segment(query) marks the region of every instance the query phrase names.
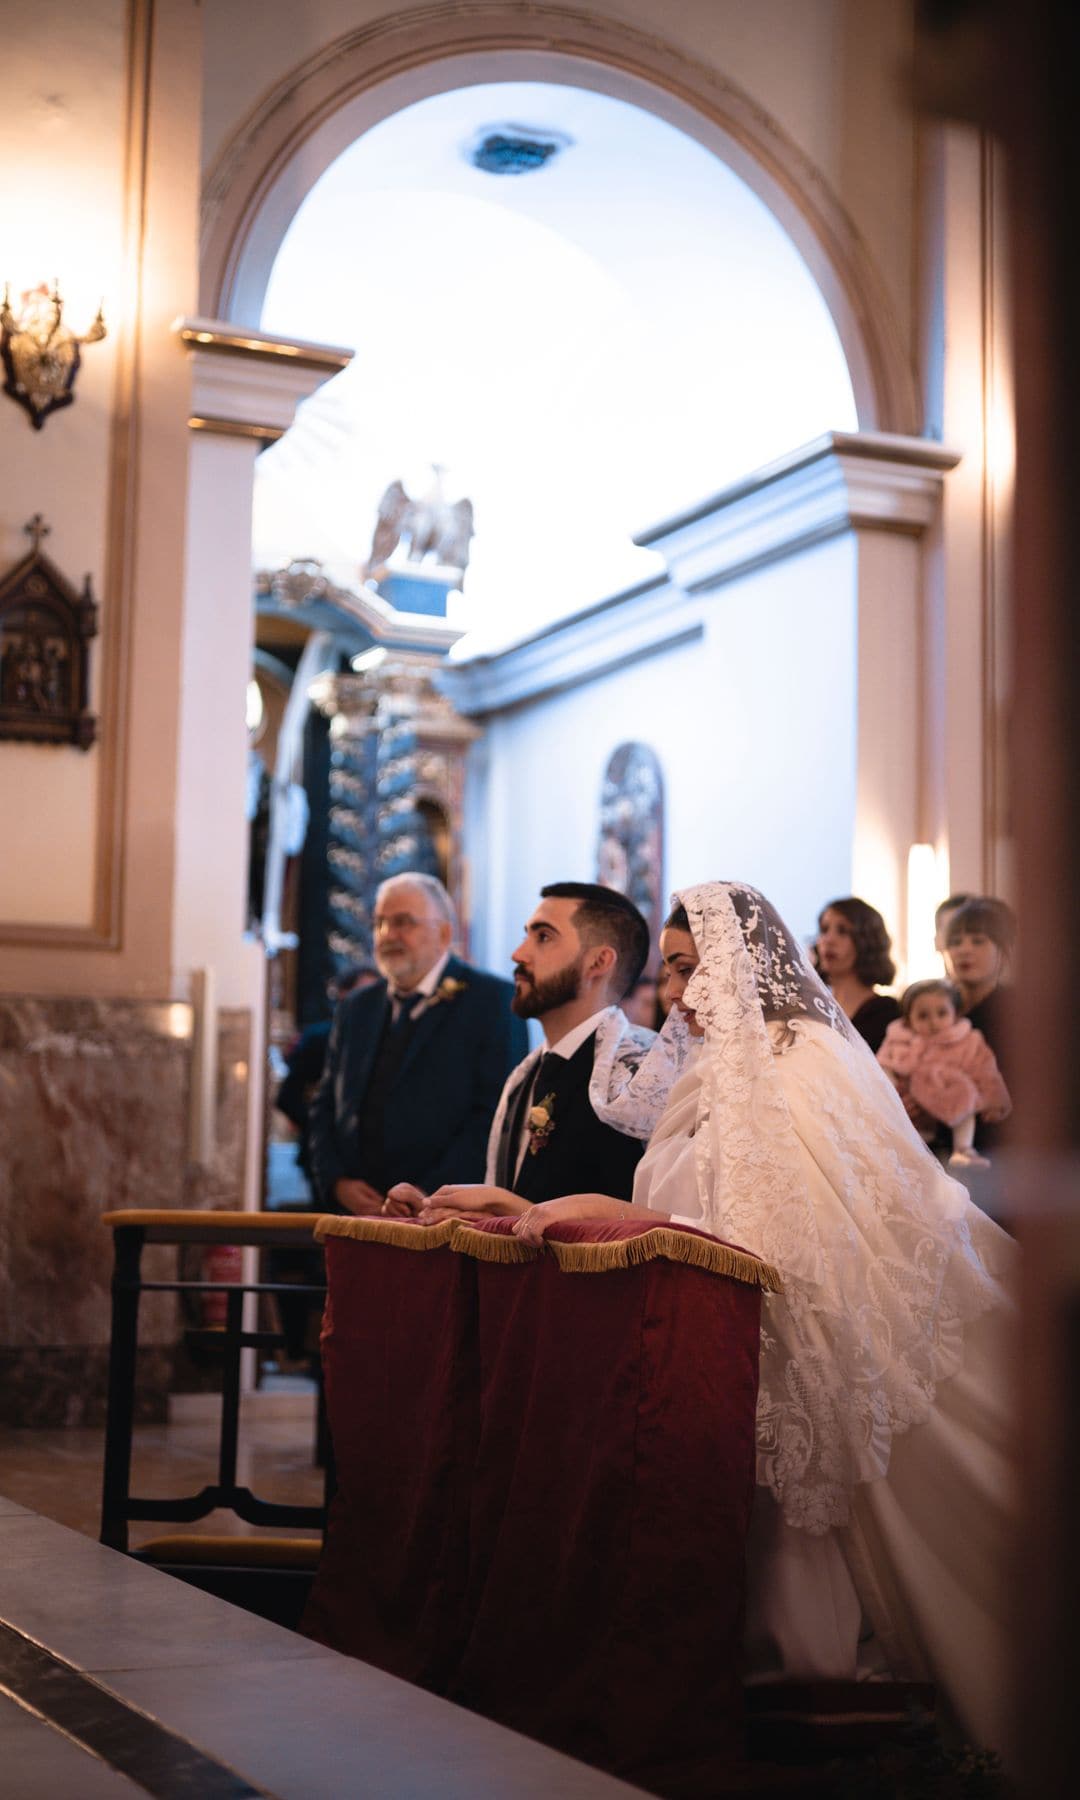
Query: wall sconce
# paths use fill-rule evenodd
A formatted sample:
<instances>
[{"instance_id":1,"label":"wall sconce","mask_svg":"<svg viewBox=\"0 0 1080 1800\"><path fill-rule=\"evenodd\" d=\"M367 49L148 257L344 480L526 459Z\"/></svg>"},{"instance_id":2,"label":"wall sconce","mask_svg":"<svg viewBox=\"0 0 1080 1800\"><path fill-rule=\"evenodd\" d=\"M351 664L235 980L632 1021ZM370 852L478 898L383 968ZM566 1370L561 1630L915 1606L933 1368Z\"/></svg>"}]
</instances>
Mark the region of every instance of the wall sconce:
<instances>
[{"instance_id":1,"label":"wall sconce","mask_svg":"<svg viewBox=\"0 0 1080 1800\"><path fill-rule=\"evenodd\" d=\"M3 390L29 413L34 428L40 430L47 415L74 402L74 382L80 366L80 345L101 340L107 334L101 307L89 330L81 338L63 323L63 304L57 282L51 291L43 284L22 294L18 314L11 309L9 289L6 285L0 315L0 356L6 376Z\"/></svg>"}]
</instances>

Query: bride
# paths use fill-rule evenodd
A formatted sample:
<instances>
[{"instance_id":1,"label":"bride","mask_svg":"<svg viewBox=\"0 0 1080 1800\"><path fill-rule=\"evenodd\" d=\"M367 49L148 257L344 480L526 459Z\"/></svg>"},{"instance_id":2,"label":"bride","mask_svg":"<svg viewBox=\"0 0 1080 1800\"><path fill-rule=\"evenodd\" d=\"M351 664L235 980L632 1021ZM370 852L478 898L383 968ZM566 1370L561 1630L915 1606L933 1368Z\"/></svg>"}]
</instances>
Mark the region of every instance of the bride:
<instances>
[{"instance_id":1,"label":"bride","mask_svg":"<svg viewBox=\"0 0 1080 1800\"><path fill-rule=\"evenodd\" d=\"M513 1229L534 1243L559 1219L619 1219L630 1209L692 1225L754 1252L781 1271L784 1292L764 1297L757 1424L757 1500L749 1554L748 1655L761 1675L844 1678L867 1672L868 1620L878 1672L933 1681L971 1739L989 1746L1001 1740L1007 1633L1005 1591L1010 1486L1008 1381L1013 1241L947 1176L912 1129L896 1092L765 897L742 884L710 883L681 892L660 940L672 994L698 1046L671 1091L637 1173L632 1206L600 1194L575 1195L526 1208ZM653 1124L660 1087L648 1060L608 1114L626 1130ZM656 1060L670 1071L669 1048L659 1041Z\"/></svg>"}]
</instances>

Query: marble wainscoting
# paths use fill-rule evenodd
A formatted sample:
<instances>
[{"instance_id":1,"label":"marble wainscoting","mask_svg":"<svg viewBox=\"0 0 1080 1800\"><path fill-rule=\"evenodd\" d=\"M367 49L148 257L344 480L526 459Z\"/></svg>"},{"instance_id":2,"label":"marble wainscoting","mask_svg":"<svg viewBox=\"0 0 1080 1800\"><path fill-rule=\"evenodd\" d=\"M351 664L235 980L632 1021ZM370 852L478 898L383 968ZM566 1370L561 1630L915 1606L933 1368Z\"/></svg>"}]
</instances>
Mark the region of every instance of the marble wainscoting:
<instances>
[{"instance_id":1,"label":"marble wainscoting","mask_svg":"<svg viewBox=\"0 0 1080 1800\"><path fill-rule=\"evenodd\" d=\"M104 1418L110 1313L112 1234L99 1223L104 1212L123 1207L181 1208L242 1205L251 1016L243 1009L220 1013L215 1149L209 1168L193 1168L188 1153L193 1027L191 1006L152 1001L0 997L0 1425L98 1425ZM175 1296L144 1295L140 1312L139 1418L162 1420L181 1326ZM177 1271L177 1251L166 1246L147 1248L143 1265L146 1279L171 1279Z\"/></svg>"}]
</instances>

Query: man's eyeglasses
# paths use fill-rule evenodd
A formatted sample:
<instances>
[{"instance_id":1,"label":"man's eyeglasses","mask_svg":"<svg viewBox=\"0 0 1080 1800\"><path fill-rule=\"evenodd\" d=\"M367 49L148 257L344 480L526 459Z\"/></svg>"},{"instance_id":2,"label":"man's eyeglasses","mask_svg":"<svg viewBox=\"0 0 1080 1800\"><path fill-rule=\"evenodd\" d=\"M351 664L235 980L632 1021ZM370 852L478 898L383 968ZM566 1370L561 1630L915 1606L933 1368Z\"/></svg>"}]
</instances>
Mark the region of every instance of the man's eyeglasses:
<instances>
[{"instance_id":1,"label":"man's eyeglasses","mask_svg":"<svg viewBox=\"0 0 1080 1800\"><path fill-rule=\"evenodd\" d=\"M433 915L418 918L408 913L395 913L390 915L376 914L373 920L373 928L376 934L387 931L397 931L404 932L437 922Z\"/></svg>"}]
</instances>

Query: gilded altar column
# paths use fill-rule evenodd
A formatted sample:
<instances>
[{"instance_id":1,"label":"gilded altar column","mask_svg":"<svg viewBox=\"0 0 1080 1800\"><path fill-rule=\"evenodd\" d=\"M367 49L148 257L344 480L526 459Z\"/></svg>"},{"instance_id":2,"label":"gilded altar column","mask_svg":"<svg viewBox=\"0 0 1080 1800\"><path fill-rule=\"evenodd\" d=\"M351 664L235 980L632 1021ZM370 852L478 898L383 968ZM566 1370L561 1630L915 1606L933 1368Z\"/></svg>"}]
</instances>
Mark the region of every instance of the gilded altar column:
<instances>
[{"instance_id":1,"label":"gilded altar column","mask_svg":"<svg viewBox=\"0 0 1080 1800\"><path fill-rule=\"evenodd\" d=\"M331 754L327 860L327 940L335 968L340 971L372 955L371 921L376 887L391 876L413 870L437 876L450 892L462 923L462 949L467 949L468 886L463 844L463 810L466 755L480 729L458 714L432 678L442 659L437 655L394 651L363 672L321 676L311 689L312 700L330 721Z\"/></svg>"}]
</instances>

